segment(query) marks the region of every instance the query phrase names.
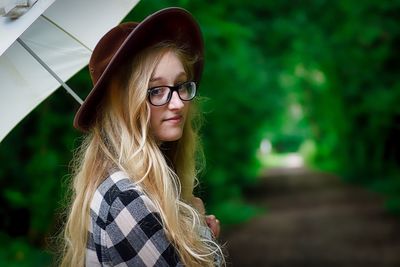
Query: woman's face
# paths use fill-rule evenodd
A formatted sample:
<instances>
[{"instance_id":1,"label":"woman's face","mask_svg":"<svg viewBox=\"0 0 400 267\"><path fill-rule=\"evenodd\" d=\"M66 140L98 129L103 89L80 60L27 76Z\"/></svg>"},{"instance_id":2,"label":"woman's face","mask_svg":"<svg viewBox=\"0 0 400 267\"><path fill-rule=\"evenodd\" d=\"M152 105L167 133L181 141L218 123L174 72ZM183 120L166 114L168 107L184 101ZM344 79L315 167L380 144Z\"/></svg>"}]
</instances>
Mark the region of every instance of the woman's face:
<instances>
[{"instance_id":1,"label":"woman's face","mask_svg":"<svg viewBox=\"0 0 400 267\"><path fill-rule=\"evenodd\" d=\"M181 138L190 103L190 101L182 101L179 97L176 91L174 91L169 102L161 106L155 106L150 104L151 117L150 118L151 129L157 140L161 142L170 141L175 141ZM149 88L164 86L174 86L186 82L188 78L180 59L174 53L169 51L164 54L155 69L149 83Z\"/></svg>"}]
</instances>

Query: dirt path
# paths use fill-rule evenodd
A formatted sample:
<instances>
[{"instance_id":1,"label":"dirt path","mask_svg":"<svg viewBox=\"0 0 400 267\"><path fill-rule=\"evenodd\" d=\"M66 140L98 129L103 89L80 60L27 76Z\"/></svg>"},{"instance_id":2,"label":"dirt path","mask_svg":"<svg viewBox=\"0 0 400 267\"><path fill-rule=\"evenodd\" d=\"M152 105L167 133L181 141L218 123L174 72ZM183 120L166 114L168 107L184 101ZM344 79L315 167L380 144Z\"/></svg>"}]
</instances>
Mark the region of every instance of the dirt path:
<instances>
[{"instance_id":1,"label":"dirt path","mask_svg":"<svg viewBox=\"0 0 400 267\"><path fill-rule=\"evenodd\" d=\"M267 173L260 186L246 193L248 199L251 203L268 209L268 213L255 218L246 224L226 231L220 239L226 241L229 254L228 266L242 267L251 266L284 267L400 267L400 218L393 217L384 211L382 200L376 195L361 188L341 183L336 177L325 174L310 172L303 169L293 170L272 170Z\"/></svg>"}]
</instances>

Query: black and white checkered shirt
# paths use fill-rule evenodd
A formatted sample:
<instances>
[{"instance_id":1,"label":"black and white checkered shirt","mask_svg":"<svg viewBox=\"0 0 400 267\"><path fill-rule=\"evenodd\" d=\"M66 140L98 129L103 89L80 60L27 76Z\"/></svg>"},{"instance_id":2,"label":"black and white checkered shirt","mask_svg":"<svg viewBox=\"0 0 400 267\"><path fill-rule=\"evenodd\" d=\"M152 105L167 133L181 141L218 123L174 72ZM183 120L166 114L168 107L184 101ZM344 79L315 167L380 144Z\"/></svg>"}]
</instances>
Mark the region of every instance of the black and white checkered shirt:
<instances>
[{"instance_id":1,"label":"black and white checkered shirt","mask_svg":"<svg viewBox=\"0 0 400 267\"><path fill-rule=\"evenodd\" d=\"M145 195L140 187L133 184L125 173L121 171L117 171L110 175L98 188L95 193L90 206L90 219L91 217L86 255L86 266L183 266L175 249L166 237L161 220L160 216L151 200Z\"/></svg>"}]
</instances>

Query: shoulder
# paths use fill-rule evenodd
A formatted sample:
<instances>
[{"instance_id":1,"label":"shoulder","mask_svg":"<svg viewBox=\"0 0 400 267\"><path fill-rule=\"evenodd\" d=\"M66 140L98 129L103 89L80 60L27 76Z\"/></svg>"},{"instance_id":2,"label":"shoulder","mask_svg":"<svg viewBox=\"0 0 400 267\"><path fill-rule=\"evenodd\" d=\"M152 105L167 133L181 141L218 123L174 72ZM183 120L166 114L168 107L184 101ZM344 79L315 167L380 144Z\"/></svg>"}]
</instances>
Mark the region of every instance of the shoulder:
<instances>
[{"instance_id":1,"label":"shoulder","mask_svg":"<svg viewBox=\"0 0 400 267\"><path fill-rule=\"evenodd\" d=\"M119 171L114 171L110 173L110 174L98 187L96 191L103 196L109 198L107 199L112 199L116 197L117 197L120 192L125 192L131 190L142 192L142 190L140 186L136 184L130 179L129 175L122 171L118 170Z\"/></svg>"},{"instance_id":2,"label":"shoulder","mask_svg":"<svg viewBox=\"0 0 400 267\"><path fill-rule=\"evenodd\" d=\"M142 213L146 214L150 212L156 212L155 206L140 186L131 181L130 177L124 171L114 171L99 185L94 194L90 205L91 215L100 218L106 222L110 214L115 216L127 206L129 210L133 210L139 215Z\"/></svg>"},{"instance_id":3,"label":"shoulder","mask_svg":"<svg viewBox=\"0 0 400 267\"><path fill-rule=\"evenodd\" d=\"M166 236L160 215L156 210L155 205L145 193L142 188L130 180L128 175L123 172L118 171L113 173L98 187L92 200L90 213L91 215L91 227L89 230L89 237L88 251L93 255L96 253L97 260L103 263L109 263L113 266L174 266L179 265L179 256Z\"/></svg>"}]
</instances>

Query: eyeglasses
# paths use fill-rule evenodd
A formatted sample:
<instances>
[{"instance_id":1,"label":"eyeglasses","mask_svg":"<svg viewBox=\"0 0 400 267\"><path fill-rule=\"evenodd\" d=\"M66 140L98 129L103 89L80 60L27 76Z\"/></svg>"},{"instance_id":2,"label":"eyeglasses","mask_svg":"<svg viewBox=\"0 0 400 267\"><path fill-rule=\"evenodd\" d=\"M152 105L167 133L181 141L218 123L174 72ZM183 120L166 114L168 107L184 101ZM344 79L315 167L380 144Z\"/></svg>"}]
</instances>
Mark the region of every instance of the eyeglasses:
<instances>
[{"instance_id":1,"label":"eyeglasses","mask_svg":"<svg viewBox=\"0 0 400 267\"><path fill-rule=\"evenodd\" d=\"M183 101L189 101L193 99L196 95L196 83L192 81L190 81L174 86L159 86L148 89L148 99L151 104L155 106L161 106L167 103L171 100L173 92L176 91L179 97Z\"/></svg>"}]
</instances>

